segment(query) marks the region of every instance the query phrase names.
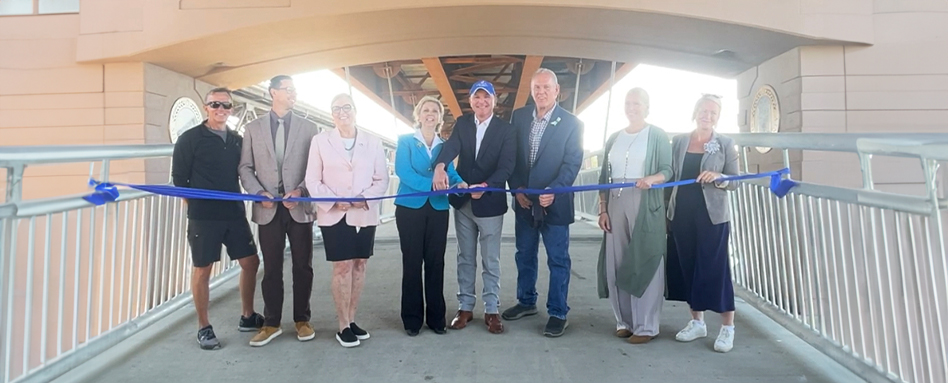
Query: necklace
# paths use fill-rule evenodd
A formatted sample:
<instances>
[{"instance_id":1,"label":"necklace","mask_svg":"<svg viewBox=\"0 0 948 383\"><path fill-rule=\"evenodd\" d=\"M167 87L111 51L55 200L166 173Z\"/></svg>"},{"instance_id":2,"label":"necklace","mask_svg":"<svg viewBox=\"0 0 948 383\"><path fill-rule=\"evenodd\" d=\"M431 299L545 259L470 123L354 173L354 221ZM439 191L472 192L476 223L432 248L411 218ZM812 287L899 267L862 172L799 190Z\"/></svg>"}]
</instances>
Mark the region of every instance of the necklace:
<instances>
[{"instance_id":1,"label":"necklace","mask_svg":"<svg viewBox=\"0 0 948 383\"><path fill-rule=\"evenodd\" d=\"M646 124L646 127L636 133L632 140L628 146L625 152L625 158L623 171L623 175L628 175L628 170L629 154L633 145L634 145L643 134L648 127ZM619 188L615 198L619 198L624 188Z\"/></svg>"},{"instance_id":2,"label":"necklace","mask_svg":"<svg viewBox=\"0 0 948 383\"><path fill-rule=\"evenodd\" d=\"M358 135L357 131L356 131L352 139L352 145L348 147L345 147L345 140L344 142L344 149L347 151L351 151L354 147L356 143L357 135ZM345 139L345 138L343 139L344 141Z\"/></svg>"}]
</instances>

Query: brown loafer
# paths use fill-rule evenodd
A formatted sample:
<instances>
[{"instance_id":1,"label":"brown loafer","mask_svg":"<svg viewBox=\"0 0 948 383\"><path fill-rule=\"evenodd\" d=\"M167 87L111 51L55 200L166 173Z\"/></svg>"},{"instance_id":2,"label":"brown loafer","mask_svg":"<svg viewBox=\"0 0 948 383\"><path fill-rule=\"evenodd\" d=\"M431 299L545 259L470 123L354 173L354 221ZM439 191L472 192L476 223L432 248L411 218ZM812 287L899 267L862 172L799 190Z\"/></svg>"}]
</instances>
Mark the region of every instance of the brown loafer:
<instances>
[{"instance_id":1,"label":"brown loafer","mask_svg":"<svg viewBox=\"0 0 948 383\"><path fill-rule=\"evenodd\" d=\"M470 311L458 310L454 319L450 322L449 328L457 330L464 329L469 321L473 320L473 313Z\"/></svg>"},{"instance_id":2,"label":"brown loafer","mask_svg":"<svg viewBox=\"0 0 948 383\"><path fill-rule=\"evenodd\" d=\"M643 344L647 343L656 337L654 336L647 336L633 335L628 338L628 343L633 344Z\"/></svg>"},{"instance_id":3,"label":"brown loafer","mask_svg":"<svg viewBox=\"0 0 948 383\"><path fill-rule=\"evenodd\" d=\"M628 338L632 336L633 335L631 331L627 329L620 329L616 331L615 335L620 338Z\"/></svg>"},{"instance_id":4,"label":"brown loafer","mask_svg":"<svg viewBox=\"0 0 948 383\"><path fill-rule=\"evenodd\" d=\"M484 318L486 326L487 326L490 333L497 334L503 333L504 329L503 325L500 318L500 314L485 314Z\"/></svg>"}]
</instances>

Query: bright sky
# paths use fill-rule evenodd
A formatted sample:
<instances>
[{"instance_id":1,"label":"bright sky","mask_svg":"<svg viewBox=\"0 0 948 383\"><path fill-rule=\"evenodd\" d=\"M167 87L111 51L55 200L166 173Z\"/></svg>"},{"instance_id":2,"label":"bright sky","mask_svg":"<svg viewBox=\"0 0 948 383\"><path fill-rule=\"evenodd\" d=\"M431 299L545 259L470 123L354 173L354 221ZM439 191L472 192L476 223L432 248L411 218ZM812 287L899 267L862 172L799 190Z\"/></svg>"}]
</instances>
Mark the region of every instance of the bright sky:
<instances>
[{"instance_id":1,"label":"bright sky","mask_svg":"<svg viewBox=\"0 0 948 383\"><path fill-rule=\"evenodd\" d=\"M624 114L624 95L632 87L643 87L650 94L650 114L647 121L672 133L690 131L694 126L691 117L694 102L704 93L723 95L723 109L717 129L722 132L738 132L737 119L736 81L728 79L647 65L639 65L625 77L617 80L612 96L611 108L608 120L608 134L623 128L628 124ZM349 89L344 79L327 70L323 70L293 76L299 93L298 99L317 108L328 111L331 100L337 93L348 93ZM372 101L358 90L353 88L354 100L359 109L357 121L360 126L393 139L400 134L411 132L411 128L395 118L382 107ZM603 131L606 126L606 108L609 97L607 92L578 116L585 122L585 148L591 150L601 149L603 140ZM568 108L572 105L562 105Z\"/></svg>"},{"instance_id":2,"label":"bright sky","mask_svg":"<svg viewBox=\"0 0 948 383\"><path fill-rule=\"evenodd\" d=\"M297 99L323 111L329 112L332 98L341 93L349 93L349 88L345 80L329 70L321 70L292 76L298 92ZM358 109L356 122L359 126L395 140L401 134L412 132L412 128L397 119L383 107L377 104L357 89L352 88L353 99Z\"/></svg>"}]
</instances>

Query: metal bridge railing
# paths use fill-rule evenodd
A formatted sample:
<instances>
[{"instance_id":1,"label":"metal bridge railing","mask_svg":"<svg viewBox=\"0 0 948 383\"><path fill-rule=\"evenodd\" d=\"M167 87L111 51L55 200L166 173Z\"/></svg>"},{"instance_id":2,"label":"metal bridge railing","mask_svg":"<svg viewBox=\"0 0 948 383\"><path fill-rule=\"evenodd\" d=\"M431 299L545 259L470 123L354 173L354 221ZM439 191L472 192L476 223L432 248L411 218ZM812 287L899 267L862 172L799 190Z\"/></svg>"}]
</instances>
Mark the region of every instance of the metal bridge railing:
<instances>
[{"instance_id":1,"label":"metal bridge railing","mask_svg":"<svg viewBox=\"0 0 948 383\"><path fill-rule=\"evenodd\" d=\"M191 268L190 253L186 241L186 207L179 199L123 189L116 203L94 206L76 196L23 201L20 182L25 167L30 165L81 162L100 163L98 179L108 180L109 165L112 160L171 157L172 145L130 145L126 146L37 147L0 148L0 168L8 168L7 203L0 204L0 357L0 382L49 381L191 302L190 286ZM211 284L212 290L240 273L237 264L225 258L214 266ZM384 218L394 215L392 201L385 201L380 208ZM392 175L388 193L397 191L398 180Z\"/></svg>"},{"instance_id":2,"label":"metal bridge railing","mask_svg":"<svg viewBox=\"0 0 948 383\"><path fill-rule=\"evenodd\" d=\"M948 203L939 195L937 173L940 162L948 161L948 134L787 134L731 134L742 153L744 172L750 171L746 153L754 147L770 147L783 153L784 166L790 167L790 150L851 152L859 160L863 183L861 190L804 182L781 200L768 190L769 179L745 181L731 196L731 263L737 294L808 342L868 380L876 382L948 382L947 326L948 314L948 265L945 238ZM917 158L924 175L924 196L904 195L875 190L871 159L872 155ZM577 216L595 220L598 213L597 192L576 193ZM582 170L575 184L598 183L598 167Z\"/></svg>"},{"instance_id":3,"label":"metal bridge railing","mask_svg":"<svg viewBox=\"0 0 948 383\"><path fill-rule=\"evenodd\" d=\"M863 176L863 189L851 189L803 183L781 200L768 191L766 179L745 182L731 196L733 215L731 244L734 281L745 299L830 356L870 381L931 382L948 380L945 321L948 317L948 264L946 260L944 219L948 216L948 204L940 198L937 181L939 162L948 160L948 135L904 135L746 134L734 136L744 151L753 146L782 148L785 165L789 165L789 150L824 150L856 153ZM875 155L916 158L924 176L924 196L896 194L875 190L870 159Z\"/></svg>"}]
</instances>

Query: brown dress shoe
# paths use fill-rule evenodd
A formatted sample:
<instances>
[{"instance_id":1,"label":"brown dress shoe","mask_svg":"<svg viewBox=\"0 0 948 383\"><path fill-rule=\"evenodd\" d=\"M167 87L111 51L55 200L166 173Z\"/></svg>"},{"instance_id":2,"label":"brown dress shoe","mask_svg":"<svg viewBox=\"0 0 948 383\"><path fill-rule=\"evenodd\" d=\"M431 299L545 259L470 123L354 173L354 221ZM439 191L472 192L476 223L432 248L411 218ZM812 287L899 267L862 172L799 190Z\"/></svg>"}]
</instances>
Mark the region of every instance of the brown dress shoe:
<instances>
[{"instance_id":1,"label":"brown dress shoe","mask_svg":"<svg viewBox=\"0 0 948 383\"><path fill-rule=\"evenodd\" d=\"M489 331L494 334L498 334L503 333L504 329L503 325L500 318L500 314L485 314L484 319Z\"/></svg>"},{"instance_id":2,"label":"brown dress shoe","mask_svg":"<svg viewBox=\"0 0 948 383\"><path fill-rule=\"evenodd\" d=\"M464 329L469 321L473 320L473 313L470 311L459 310L454 318L451 322L449 328L457 330Z\"/></svg>"},{"instance_id":3,"label":"brown dress shoe","mask_svg":"<svg viewBox=\"0 0 948 383\"><path fill-rule=\"evenodd\" d=\"M647 343L656 337L654 336L647 336L633 335L628 338L628 343L633 344L643 344Z\"/></svg>"},{"instance_id":4,"label":"brown dress shoe","mask_svg":"<svg viewBox=\"0 0 948 383\"><path fill-rule=\"evenodd\" d=\"M628 338L632 336L633 334L630 330L626 329L620 329L616 331L616 336L620 338Z\"/></svg>"}]
</instances>

